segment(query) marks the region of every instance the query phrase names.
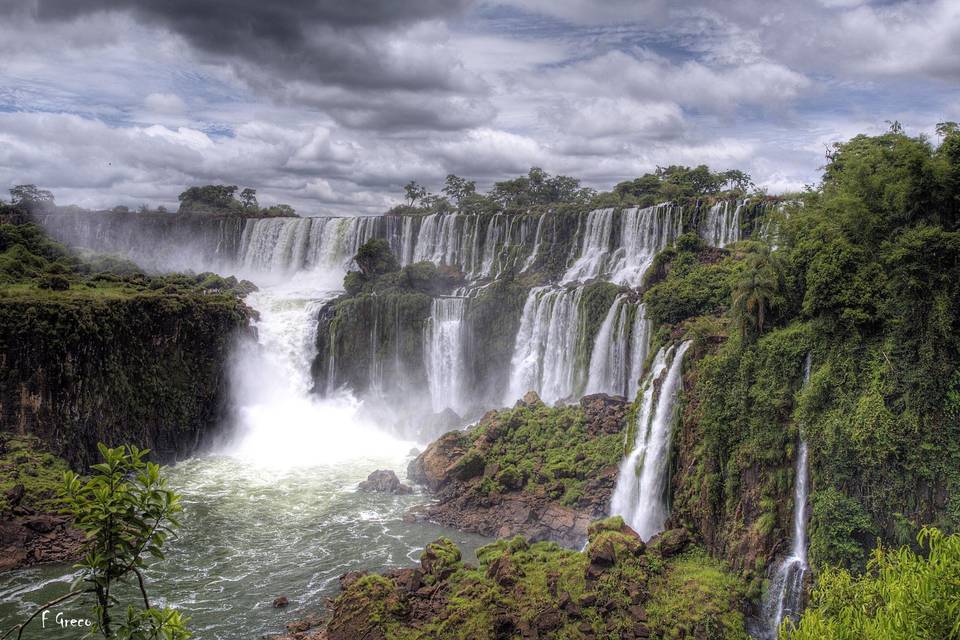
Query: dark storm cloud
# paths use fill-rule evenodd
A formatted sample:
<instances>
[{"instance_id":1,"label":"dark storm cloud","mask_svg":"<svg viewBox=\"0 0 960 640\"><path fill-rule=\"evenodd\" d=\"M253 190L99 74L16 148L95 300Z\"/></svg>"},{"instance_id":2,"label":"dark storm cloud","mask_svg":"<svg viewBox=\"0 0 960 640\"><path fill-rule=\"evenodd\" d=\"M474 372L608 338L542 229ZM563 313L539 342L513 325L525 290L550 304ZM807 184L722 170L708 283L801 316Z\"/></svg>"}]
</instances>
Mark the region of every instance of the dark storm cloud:
<instances>
[{"instance_id":1,"label":"dark storm cloud","mask_svg":"<svg viewBox=\"0 0 960 640\"><path fill-rule=\"evenodd\" d=\"M131 13L139 23L160 26L182 37L195 49L264 73L272 79L293 79L358 89L448 90L459 89L459 77L447 60L421 56L415 47L397 46L396 33L420 22L454 17L462 13L470 0L320 0L311 2L300 0L35 0L27 11L41 22L66 21L101 12Z\"/></svg>"}]
</instances>

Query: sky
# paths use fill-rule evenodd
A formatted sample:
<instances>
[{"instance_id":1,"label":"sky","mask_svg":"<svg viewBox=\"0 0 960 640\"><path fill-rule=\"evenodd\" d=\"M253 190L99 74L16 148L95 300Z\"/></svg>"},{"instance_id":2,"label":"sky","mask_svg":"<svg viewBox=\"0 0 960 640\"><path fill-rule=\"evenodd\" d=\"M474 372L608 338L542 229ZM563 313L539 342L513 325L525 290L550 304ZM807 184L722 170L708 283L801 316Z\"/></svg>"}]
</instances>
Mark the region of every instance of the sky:
<instances>
[{"instance_id":1,"label":"sky","mask_svg":"<svg viewBox=\"0 0 960 640\"><path fill-rule=\"evenodd\" d=\"M160 205L176 208L178 194L189 184L225 183L256 188L262 205L286 201L306 215L379 213L402 200L402 185L413 179L437 192L448 172L474 179L483 188L537 166L602 190L661 166L706 164L716 170L743 169L772 194L818 182L826 146L860 133L879 133L897 119L909 133L933 135L936 122L960 119L960 0L866 2L859 0L649 0L314 0L0 0L0 189L27 182L53 190L58 202L90 207Z\"/></svg>"}]
</instances>

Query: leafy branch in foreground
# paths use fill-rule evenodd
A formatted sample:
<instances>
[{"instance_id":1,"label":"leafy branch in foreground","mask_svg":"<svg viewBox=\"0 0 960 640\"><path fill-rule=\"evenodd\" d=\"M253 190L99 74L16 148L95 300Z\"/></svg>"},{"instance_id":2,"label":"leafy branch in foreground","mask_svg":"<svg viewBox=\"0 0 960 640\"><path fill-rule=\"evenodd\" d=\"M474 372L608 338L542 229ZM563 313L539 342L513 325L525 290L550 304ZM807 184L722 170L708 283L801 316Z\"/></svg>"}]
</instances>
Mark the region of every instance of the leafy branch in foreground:
<instances>
[{"instance_id":1,"label":"leafy branch in foreground","mask_svg":"<svg viewBox=\"0 0 960 640\"><path fill-rule=\"evenodd\" d=\"M16 631L18 639L27 625L44 609L83 594L94 594L94 630L105 638L123 640L185 640L191 636L186 627L186 619L175 609L154 607L151 603L142 571L146 555L163 559L162 546L179 524L174 516L182 510L179 495L167 488L166 480L161 477L159 465L143 460L149 451L131 447L111 448L98 444L104 462L92 466L90 479L84 480L69 470L64 475L64 510L74 517L74 526L86 533L88 540L87 552L77 567L82 572L71 592L40 607L34 615L2 636L1 640ZM117 595L118 585L130 583L136 588L138 604L127 605L125 618L115 623L113 611L121 602Z\"/></svg>"},{"instance_id":2,"label":"leafy branch in foreground","mask_svg":"<svg viewBox=\"0 0 960 640\"><path fill-rule=\"evenodd\" d=\"M918 536L920 544L927 547L928 557L920 556L907 547L891 550L879 547L875 550L864 575L855 577L843 568L828 568L819 576L811 607L804 613L795 629L786 622L779 636L790 640L876 640L894 638L960 640L960 534L947 535L934 528L923 528Z\"/></svg>"}]
</instances>

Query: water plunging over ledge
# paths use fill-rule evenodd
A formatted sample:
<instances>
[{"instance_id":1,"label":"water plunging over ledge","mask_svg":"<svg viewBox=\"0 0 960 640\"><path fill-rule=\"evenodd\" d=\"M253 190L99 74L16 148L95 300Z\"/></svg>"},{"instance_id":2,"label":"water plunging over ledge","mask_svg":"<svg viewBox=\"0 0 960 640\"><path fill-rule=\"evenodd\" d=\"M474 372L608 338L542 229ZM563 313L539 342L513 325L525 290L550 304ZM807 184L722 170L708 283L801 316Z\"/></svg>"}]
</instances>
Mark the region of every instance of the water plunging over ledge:
<instances>
[{"instance_id":1,"label":"water plunging over ledge","mask_svg":"<svg viewBox=\"0 0 960 640\"><path fill-rule=\"evenodd\" d=\"M686 340L676 349L660 350L657 354L647 380L637 417L635 445L621 465L611 502L610 515L620 515L645 541L662 531L669 513L669 506L666 495L669 476L669 465L676 400L682 385L682 365L684 356L691 343ZM654 383L665 371L666 375L657 394Z\"/></svg>"},{"instance_id":2,"label":"water plunging over ledge","mask_svg":"<svg viewBox=\"0 0 960 640\"><path fill-rule=\"evenodd\" d=\"M804 597L804 580L809 569L807 561L807 540L806 529L807 525L808 483L808 446L801 433L798 444L795 472L792 543L790 555L780 563L772 580L763 607L763 619L765 626L762 637L775 640L780 626L787 617L797 621L802 612ZM807 355L804 368L804 386L809 382L811 367L811 354Z\"/></svg>"}]
</instances>

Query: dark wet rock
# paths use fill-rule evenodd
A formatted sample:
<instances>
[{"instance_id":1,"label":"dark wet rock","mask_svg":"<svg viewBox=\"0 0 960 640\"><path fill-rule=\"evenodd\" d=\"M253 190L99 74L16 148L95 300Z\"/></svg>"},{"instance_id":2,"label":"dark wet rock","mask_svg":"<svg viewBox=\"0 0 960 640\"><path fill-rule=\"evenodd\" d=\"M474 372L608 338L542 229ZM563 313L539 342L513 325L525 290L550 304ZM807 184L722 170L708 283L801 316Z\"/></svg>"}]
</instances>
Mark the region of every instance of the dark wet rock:
<instances>
[{"instance_id":1,"label":"dark wet rock","mask_svg":"<svg viewBox=\"0 0 960 640\"><path fill-rule=\"evenodd\" d=\"M77 560L82 554L86 538L82 532L70 526L70 519L65 516L41 513L22 516L8 515L7 519L0 519L0 572L43 563L63 563Z\"/></svg>"},{"instance_id":2,"label":"dark wet rock","mask_svg":"<svg viewBox=\"0 0 960 640\"><path fill-rule=\"evenodd\" d=\"M286 608L289 604L289 599L285 596L280 596L273 600L272 604L274 608Z\"/></svg>"},{"instance_id":3,"label":"dark wet rock","mask_svg":"<svg viewBox=\"0 0 960 640\"><path fill-rule=\"evenodd\" d=\"M358 484L358 490L366 492L375 492L397 494L407 494L412 493L411 487L401 483L395 472L391 470L377 470L368 475L368 479Z\"/></svg>"},{"instance_id":4,"label":"dark wet rock","mask_svg":"<svg viewBox=\"0 0 960 640\"><path fill-rule=\"evenodd\" d=\"M626 399L621 396L610 396L602 393L585 396L580 400L580 405L584 412L587 422L589 431L593 434L607 434L616 433L620 431L630 406Z\"/></svg>"},{"instance_id":5,"label":"dark wet rock","mask_svg":"<svg viewBox=\"0 0 960 640\"><path fill-rule=\"evenodd\" d=\"M691 541L689 533L685 528L677 528L665 531L653 537L647 545L649 549L664 558L668 558L676 555L684 551Z\"/></svg>"},{"instance_id":6,"label":"dark wet rock","mask_svg":"<svg viewBox=\"0 0 960 640\"><path fill-rule=\"evenodd\" d=\"M465 454L468 448L468 440L462 432L449 432L430 444L427 449L409 464L407 472L408 478L413 482L427 486L430 490L435 491L450 479L448 474L454 466Z\"/></svg>"}]
</instances>

